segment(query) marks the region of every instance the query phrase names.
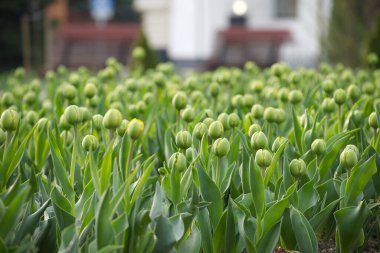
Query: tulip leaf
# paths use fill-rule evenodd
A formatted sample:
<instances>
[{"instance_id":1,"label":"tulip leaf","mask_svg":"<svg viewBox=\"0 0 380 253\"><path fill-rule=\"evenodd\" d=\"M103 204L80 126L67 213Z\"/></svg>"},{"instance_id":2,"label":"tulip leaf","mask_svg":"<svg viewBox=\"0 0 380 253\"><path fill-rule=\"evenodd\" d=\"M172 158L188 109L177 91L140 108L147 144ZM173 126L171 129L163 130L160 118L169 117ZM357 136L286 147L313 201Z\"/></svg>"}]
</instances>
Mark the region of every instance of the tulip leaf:
<instances>
[{"instance_id":1,"label":"tulip leaf","mask_svg":"<svg viewBox=\"0 0 380 253\"><path fill-rule=\"evenodd\" d=\"M295 235L300 252L304 252L317 253L318 249L317 238L314 232L312 227L309 222L303 214L298 210L291 206L290 211L290 217L293 230L293 231Z\"/></svg>"}]
</instances>

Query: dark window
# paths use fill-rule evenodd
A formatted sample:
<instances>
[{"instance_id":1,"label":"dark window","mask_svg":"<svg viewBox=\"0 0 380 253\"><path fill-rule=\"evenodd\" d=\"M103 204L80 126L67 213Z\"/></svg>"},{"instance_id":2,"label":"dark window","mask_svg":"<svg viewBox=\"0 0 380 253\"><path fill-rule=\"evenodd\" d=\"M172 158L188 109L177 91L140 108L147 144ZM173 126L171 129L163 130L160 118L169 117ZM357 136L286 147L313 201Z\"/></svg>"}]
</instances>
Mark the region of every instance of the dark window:
<instances>
[{"instance_id":1,"label":"dark window","mask_svg":"<svg viewBox=\"0 0 380 253\"><path fill-rule=\"evenodd\" d=\"M274 0L275 13L275 17L280 18L295 18L297 14L297 0Z\"/></svg>"}]
</instances>

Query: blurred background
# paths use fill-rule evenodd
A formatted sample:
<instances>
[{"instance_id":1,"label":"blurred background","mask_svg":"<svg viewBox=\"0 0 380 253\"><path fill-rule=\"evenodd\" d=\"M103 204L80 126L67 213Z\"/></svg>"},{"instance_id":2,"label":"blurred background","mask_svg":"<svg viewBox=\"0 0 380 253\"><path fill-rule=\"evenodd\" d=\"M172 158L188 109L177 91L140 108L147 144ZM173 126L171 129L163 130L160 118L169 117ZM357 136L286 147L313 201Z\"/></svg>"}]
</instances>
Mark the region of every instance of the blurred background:
<instances>
[{"instance_id":1,"label":"blurred background","mask_svg":"<svg viewBox=\"0 0 380 253\"><path fill-rule=\"evenodd\" d=\"M285 62L292 66L316 67L320 62L341 63L353 67L362 67L369 52L373 52L380 56L380 0L176 0L0 0L0 71L7 71L23 65L26 70L41 74L62 64L72 68L83 66L93 69L98 69L103 67L107 58L113 56L126 65L131 59L132 48L142 46L146 51L146 65L152 67L160 61L173 61L178 69L186 70L203 70L214 69L222 65L242 67L245 61L253 61L263 68L279 61Z\"/></svg>"}]
</instances>

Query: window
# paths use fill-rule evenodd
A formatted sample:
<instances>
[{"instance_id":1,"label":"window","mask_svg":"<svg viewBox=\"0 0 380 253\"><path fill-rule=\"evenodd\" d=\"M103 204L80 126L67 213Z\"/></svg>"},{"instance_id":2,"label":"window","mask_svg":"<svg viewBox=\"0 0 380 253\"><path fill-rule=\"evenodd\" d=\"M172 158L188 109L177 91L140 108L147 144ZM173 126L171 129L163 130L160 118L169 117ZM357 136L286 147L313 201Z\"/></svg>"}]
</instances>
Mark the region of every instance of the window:
<instances>
[{"instance_id":1,"label":"window","mask_svg":"<svg viewBox=\"0 0 380 253\"><path fill-rule=\"evenodd\" d=\"M297 14L297 0L276 0L274 1L275 13L275 17L280 18L295 18Z\"/></svg>"}]
</instances>

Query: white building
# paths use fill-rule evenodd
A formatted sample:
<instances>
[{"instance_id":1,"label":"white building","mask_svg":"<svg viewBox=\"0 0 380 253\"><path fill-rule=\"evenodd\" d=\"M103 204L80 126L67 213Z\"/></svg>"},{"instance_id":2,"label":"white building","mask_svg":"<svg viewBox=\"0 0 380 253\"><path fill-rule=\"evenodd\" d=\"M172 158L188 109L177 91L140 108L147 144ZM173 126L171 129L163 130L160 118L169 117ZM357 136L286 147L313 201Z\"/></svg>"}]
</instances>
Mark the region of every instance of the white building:
<instances>
[{"instance_id":1,"label":"white building","mask_svg":"<svg viewBox=\"0 0 380 253\"><path fill-rule=\"evenodd\" d=\"M284 29L290 32L292 39L281 46L279 54L280 61L284 61L294 66L298 65L313 66L317 64L320 51L320 38L326 32L328 20L331 8L331 0L135 0L135 9L141 12L143 19L143 27L152 46L158 50L166 50L170 59L174 61L185 62L196 62L208 60L214 54L218 31L228 28L234 4L235 4L235 12L245 12L244 3L247 7L246 16L246 26L252 29Z\"/></svg>"}]
</instances>

